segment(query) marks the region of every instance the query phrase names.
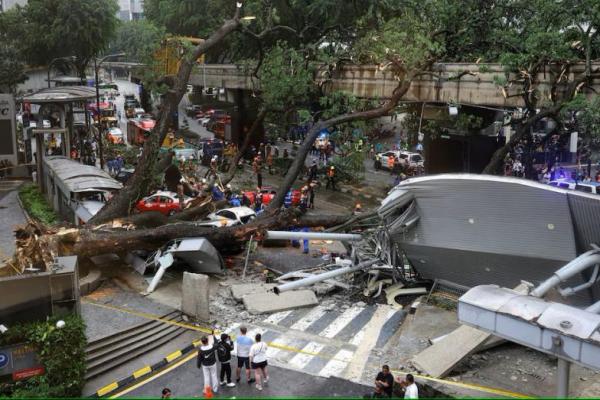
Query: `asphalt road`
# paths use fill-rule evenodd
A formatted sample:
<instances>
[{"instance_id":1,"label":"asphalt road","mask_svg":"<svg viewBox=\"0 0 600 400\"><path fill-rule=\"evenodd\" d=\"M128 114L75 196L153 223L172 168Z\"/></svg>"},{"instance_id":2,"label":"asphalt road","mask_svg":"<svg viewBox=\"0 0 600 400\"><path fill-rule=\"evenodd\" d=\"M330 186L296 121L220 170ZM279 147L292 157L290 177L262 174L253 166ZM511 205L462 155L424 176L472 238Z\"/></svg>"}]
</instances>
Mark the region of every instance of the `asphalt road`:
<instances>
[{"instance_id":1,"label":"asphalt road","mask_svg":"<svg viewBox=\"0 0 600 400\"><path fill-rule=\"evenodd\" d=\"M244 398L251 397L287 397L291 396L314 397L360 397L371 392L371 388L337 378L322 378L290 370L274 367L268 367L270 378L269 382L260 392L255 388L254 384L250 385L245 382L245 377L235 388L219 387L219 393L214 397L231 398L240 397ZM173 397L191 397L195 398L202 397L203 384L202 371L196 367L196 359L192 357L190 361L142 385L127 393L122 397L159 397L163 388L167 387L172 390ZM232 362L232 366L236 365L235 358ZM233 371L233 379L236 371Z\"/></svg>"}]
</instances>

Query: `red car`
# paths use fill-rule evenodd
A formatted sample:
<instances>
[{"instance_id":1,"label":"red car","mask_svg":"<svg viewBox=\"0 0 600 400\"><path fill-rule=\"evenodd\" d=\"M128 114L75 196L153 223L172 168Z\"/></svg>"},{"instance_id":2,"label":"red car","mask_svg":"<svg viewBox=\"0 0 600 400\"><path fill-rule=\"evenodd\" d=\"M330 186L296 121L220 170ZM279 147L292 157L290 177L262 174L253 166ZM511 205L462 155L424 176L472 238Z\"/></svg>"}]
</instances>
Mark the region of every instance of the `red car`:
<instances>
[{"instance_id":1,"label":"red car","mask_svg":"<svg viewBox=\"0 0 600 400\"><path fill-rule=\"evenodd\" d=\"M157 211L165 215L172 215L180 211L179 200L176 193L172 192L160 191L139 201L136 205L136 209L138 212ZM184 204L187 204L192 198L184 198Z\"/></svg>"},{"instance_id":2,"label":"red car","mask_svg":"<svg viewBox=\"0 0 600 400\"><path fill-rule=\"evenodd\" d=\"M271 200L276 196L276 192L273 188L265 186L259 191L262 195L262 202L265 206L269 204ZM255 204L257 191L247 191L242 193L247 200L246 205L252 206ZM292 206L298 206L300 203L301 194L300 190L292 189Z\"/></svg>"}]
</instances>

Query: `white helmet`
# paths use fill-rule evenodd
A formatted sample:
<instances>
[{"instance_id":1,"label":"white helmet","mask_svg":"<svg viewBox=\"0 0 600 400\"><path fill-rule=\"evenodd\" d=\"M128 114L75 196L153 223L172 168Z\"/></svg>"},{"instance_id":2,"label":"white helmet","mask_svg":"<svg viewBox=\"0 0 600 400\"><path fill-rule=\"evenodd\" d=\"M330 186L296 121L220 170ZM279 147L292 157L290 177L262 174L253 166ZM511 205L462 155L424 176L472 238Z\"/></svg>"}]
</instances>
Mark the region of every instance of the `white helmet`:
<instances>
[{"instance_id":1,"label":"white helmet","mask_svg":"<svg viewBox=\"0 0 600 400\"><path fill-rule=\"evenodd\" d=\"M227 184L226 187L226 188L231 189L232 188L231 184Z\"/></svg>"},{"instance_id":2,"label":"white helmet","mask_svg":"<svg viewBox=\"0 0 600 400\"><path fill-rule=\"evenodd\" d=\"M202 181L202 183L207 183L207 182L206 178L203 178Z\"/></svg>"}]
</instances>

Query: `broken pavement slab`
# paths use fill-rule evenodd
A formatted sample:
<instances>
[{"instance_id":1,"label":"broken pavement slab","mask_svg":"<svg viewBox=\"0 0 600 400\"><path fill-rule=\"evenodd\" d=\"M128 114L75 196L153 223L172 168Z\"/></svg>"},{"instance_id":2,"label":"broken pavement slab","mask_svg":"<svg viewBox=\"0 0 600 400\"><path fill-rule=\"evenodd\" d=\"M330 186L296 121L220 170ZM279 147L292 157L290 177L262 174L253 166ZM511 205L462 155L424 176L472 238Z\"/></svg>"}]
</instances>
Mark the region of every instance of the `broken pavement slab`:
<instances>
[{"instance_id":1,"label":"broken pavement slab","mask_svg":"<svg viewBox=\"0 0 600 400\"><path fill-rule=\"evenodd\" d=\"M236 301L241 302L244 296L250 294L259 293L263 293L267 292L272 291L276 284L269 284L261 282L256 283L238 284L231 286L231 292L233 297Z\"/></svg>"},{"instance_id":2,"label":"broken pavement slab","mask_svg":"<svg viewBox=\"0 0 600 400\"><path fill-rule=\"evenodd\" d=\"M185 272L183 276L181 311L184 313L202 321L207 321L210 319L209 306L209 279L208 275Z\"/></svg>"},{"instance_id":3,"label":"broken pavement slab","mask_svg":"<svg viewBox=\"0 0 600 400\"><path fill-rule=\"evenodd\" d=\"M271 313L290 310L298 308L314 306L320 304L314 292L310 290L298 290L296 291L287 291L278 295L272 292L252 293L243 296L243 303L249 313L254 314Z\"/></svg>"},{"instance_id":4,"label":"broken pavement slab","mask_svg":"<svg viewBox=\"0 0 600 400\"><path fill-rule=\"evenodd\" d=\"M413 357L411 361L418 369L431 376L436 378L440 378L445 376L459 363L466 357L474 353L490 343L497 345L501 339L495 340L493 335L465 325L463 325L458 328L444 337L438 340L432 345ZM529 286L525 283L521 283L514 290L520 293L527 293Z\"/></svg>"}]
</instances>

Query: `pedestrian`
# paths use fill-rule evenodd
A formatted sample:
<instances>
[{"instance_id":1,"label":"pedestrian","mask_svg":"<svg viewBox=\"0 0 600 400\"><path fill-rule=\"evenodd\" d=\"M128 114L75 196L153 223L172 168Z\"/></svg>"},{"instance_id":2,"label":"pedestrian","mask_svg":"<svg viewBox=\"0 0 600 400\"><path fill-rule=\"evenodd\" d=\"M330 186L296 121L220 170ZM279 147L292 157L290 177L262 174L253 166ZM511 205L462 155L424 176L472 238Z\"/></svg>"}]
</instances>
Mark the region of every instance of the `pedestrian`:
<instances>
[{"instance_id":1,"label":"pedestrian","mask_svg":"<svg viewBox=\"0 0 600 400\"><path fill-rule=\"evenodd\" d=\"M161 399L166 399L171 398L171 394L172 394L170 389L168 388L163 388L162 392Z\"/></svg>"},{"instance_id":2,"label":"pedestrian","mask_svg":"<svg viewBox=\"0 0 600 400\"><path fill-rule=\"evenodd\" d=\"M309 175L308 180L311 182L317 180L318 167L315 159L313 161L309 169Z\"/></svg>"},{"instance_id":3,"label":"pedestrian","mask_svg":"<svg viewBox=\"0 0 600 400\"><path fill-rule=\"evenodd\" d=\"M234 349L234 345L230 337L226 333L222 333L220 340L217 346L217 355L219 360L221 364L220 377L220 385L222 386L226 385L229 387L235 387L236 385L231 380L231 353ZM225 382L225 376L227 380Z\"/></svg>"},{"instance_id":4,"label":"pedestrian","mask_svg":"<svg viewBox=\"0 0 600 400\"><path fill-rule=\"evenodd\" d=\"M316 187L316 183L315 181L311 181L308 186L308 208L313 209L314 209L315 191Z\"/></svg>"},{"instance_id":5,"label":"pedestrian","mask_svg":"<svg viewBox=\"0 0 600 400\"><path fill-rule=\"evenodd\" d=\"M333 191L337 190L335 185L335 181L336 173L335 166L331 166L327 171L327 180L326 189L329 189L330 185Z\"/></svg>"},{"instance_id":6,"label":"pedestrian","mask_svg":"<svg viewBox=\"0 0 600 400\"><path fill-rule=\"evenodd\" d=\"M393 155L389 155L387 159L387 166L390 172L390 174L394 174L395 158Z\"/></svg>"},{"instance_id":7,"label":"pedestrian","mask_svg":"<svg viewBox=\"0 0 600 400\"><path fill-rule=\"evenodd\" d=\"M252 346L249 354L252 368L254 370L256 383L256 387L259 391L262 390L262 383L266 384L268 383L267 362L267 355L266 355L268 346L260 340L262 339L260 332L255 337L255 342Z\"/></svg>"},{"instance_id":8,"label":"pedestrian","mask_svg":"<svg viewBox=\"0 0 600 400\"><path fill-rule=\"evenodd\" d=\"M393 376L390 371L389 365L383 365L381 370L376 377L375 382L375 387L380 389L387 397L392 397L393 384L394 380ZM378 392L376 389L376 393Z\"/></svg>"},{"instance_id":9,"label":"pedestrian","mask_svg":"<svg viewBox=\"0 0 600 400\"><path fill-rule=\"evenodd\" d=\"M418 388L414 380L414 376L411 374L407 374L404 380L401 380L398 376L396 380L404 389L404 399L418 399Z\"/></svg>"},{"instance_id":10,"label":"pedestrian","mask_svg":"<svg viewBox=\"0 0 600 400\"><path fill-rule=\"evenodd\" d=\"M252 347L253 343L252 339L247 336L246 337L247 329L244 325L240 329L240 335L236 338L237 354L236 383L241 380L240 374L242 366L245 366L246 372L246 376L248 384L255 382L254 378L251 378L250 363L249 359L251 347Z\"/></svg>"},{"instance_id":11,"label":"pedestrian","mask_svg":"<svg viewBox=\"0 0 600 400\"><path fill-rule=\"evenodd\" d=\"M268 169L269 174L271 175L273 174L272 170L273 164L273 155L270 150L270 146L266 161Z\"/></svg>"},{"instance_id":12,"label":"pedestrian","mask_svg":"<svg viewBox=\"0 0 600 400\"><path fill-rule=\"evenodd\" d=\"M204 336L201 339L201 346L198 354L197 363L197 367L202 369L204 382L204 388L206 394L207 388L211 388L213 393L218 393L219 384L217 374L217 362L216 349L217 341L212 330L212 342L210 345L208 337Z\"/></svg>"},{"instance_id":13,"label":"pedestrian","mask_svg":"<svg viewBox=\"0 0 600 400\"><path fill-rule=\"evenodd\" d=\"M254 160L252 165L254 173L255 173L257 181L257 185L259 189L262 188L262 184L261 161L260 156L257 156Z\"/></svg>"},{"instance_id":14,"label":"pedestrian","mask_svg":"<svg viewBox=\"0 0 600 400\"><path fill-rule=\"evenodd\" d=\"M309 198L308 195L308 186L306 185L301 188L300 207L301 212L306 212L308 205Z\"/></svg>"}]
</instances>

